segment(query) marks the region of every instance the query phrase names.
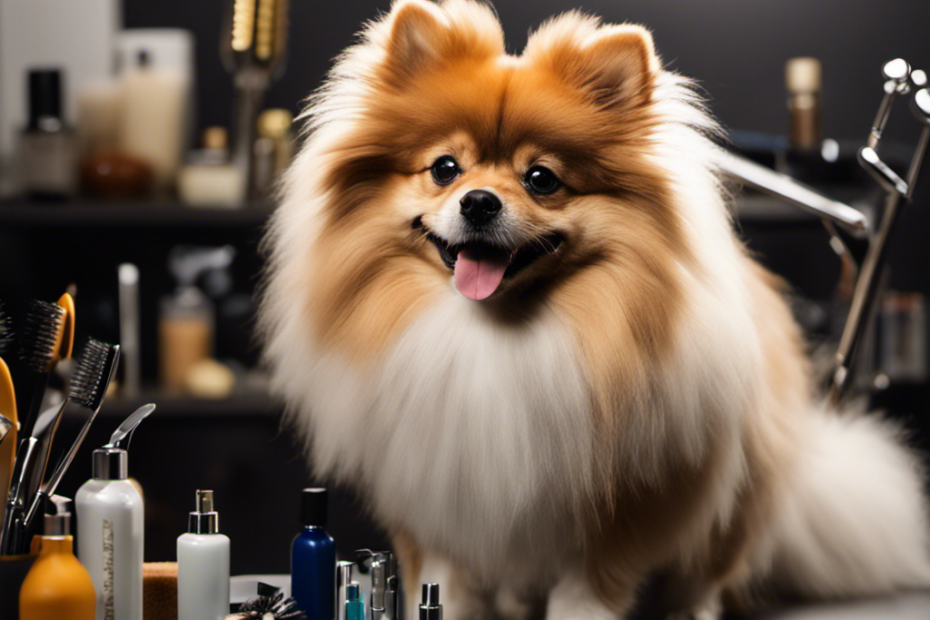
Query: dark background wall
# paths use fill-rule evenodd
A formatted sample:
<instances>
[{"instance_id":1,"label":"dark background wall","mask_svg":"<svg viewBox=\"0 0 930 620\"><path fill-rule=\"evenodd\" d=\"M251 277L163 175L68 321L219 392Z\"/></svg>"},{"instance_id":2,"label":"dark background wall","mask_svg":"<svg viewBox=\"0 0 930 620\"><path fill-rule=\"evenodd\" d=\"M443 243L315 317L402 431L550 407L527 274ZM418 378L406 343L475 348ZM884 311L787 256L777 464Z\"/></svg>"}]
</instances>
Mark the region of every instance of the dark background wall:
<instances>
[{"instance_id":1,"label":"dark background wall","mask_svg":"<svg viewBox=\"0 0 930 620\"><path fill-rule=\"evenodd\" d=\"M854 139L864 136L879 101L878 73L883 62L899 55L920 67L930 68L930 2L919 0L632 0L584 0L538 0L531 2L498 1L494 4L500 16L512 54L522 50L529 32L550 16L576 7L612 22L637 21L653 30L658 49L668 67L698 79L709 95L712 109L727 127L773 133L785 131L783 68L788 57L813 54L824 62L825 136ZM361 24L389 8L390 2L292 0L288 59L285 73L268 95L268 104L298 110L300 102L318 85L337 53L352 41ZM124 0L125 27L181 27L196 33L200 125L229 125L231 105L231 83L220 63L217 51L224 0Z\"/></svg>"},{"instance_id":2,"label":"dark background wall","mask_svg":"<svg viewBox=\"0 0 930 620\"><path fill-rule=\"evenodd\" d=\"M615 22L632 21L650 26L667 66L698 79L708 95L712 110L728 128L777 134L786 131L783 77L784 61L796 55L815 55L824 62L825 136L863 140L880 99L880 66L897 55L930 70L930 2L814 0L718 0L695 2L676 0L612 0L511 2L496 2L512 53L523 48L529 31L551 15L578 7ZM302 456L287 428L281 429L273 404L231 404L172 403L169 399L133 443L132 471L145 485L148 506L146 559L173 560L175 537L183 531L194 488L211 484L218 492L225 529L234 540L233 573L286 572L289 542L297 528L297 490L311 481ZM125 259L139 263L143 274L143 325L148 351L144 378L154 380L154 341L157 300L173 286L164 270L166 250L175 243L235 244L241 252L235 277L241 293L253 289L262 263L255 254L263 218L208 217L200 224L194 216L142 216L138 222L122 215L111 221L106 212L86 210L73 220L66 212L44 221L21 208L0 223L0 263L17 267L0 272L0 289L54 300L68 282L79 282L82 332L115 341L115 265ZM337 53L350 43L362 23L389 8L389 1L372 2L291 0L290 40L286 71L268 94L267 105L299 111L301 101L318 86ZM231 80L220 63L218 49L224 0L122 0L126 28L173 27L191 30L197 38L197 125L229 125L232 106ZM830 296L837 268L818 222L779 224L741 222L741 232L761 258L809 296ZM930 245L925 242L930 226L930 170L917 192L918 204L907 212L892 258L893 287L930 293ZM360 516L364 511L346 490L338 489L331 508L332 530L343 553L362 546L383 547L383 534ZM89 454L137 403L116 403L101 418L61 490L71 495L88 473ZM901 111L893 136L913 143L917 126ZM238 357L254 360L254 350L238 342ZM804 277L825 283L807 287ZM928 399L912 401L923 409Z\"/></svg>"}]
</instances>

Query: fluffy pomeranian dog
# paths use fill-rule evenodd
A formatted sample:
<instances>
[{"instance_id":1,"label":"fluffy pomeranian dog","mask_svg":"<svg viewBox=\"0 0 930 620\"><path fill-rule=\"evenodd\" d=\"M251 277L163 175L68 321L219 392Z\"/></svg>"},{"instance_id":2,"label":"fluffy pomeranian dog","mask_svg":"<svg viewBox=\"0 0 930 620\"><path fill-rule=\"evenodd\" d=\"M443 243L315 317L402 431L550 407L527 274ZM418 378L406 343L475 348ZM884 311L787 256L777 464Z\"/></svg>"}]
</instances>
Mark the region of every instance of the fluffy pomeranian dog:
<instances>
[{"instance_id":1,"label":"fluffy pomeranian dog","mask_svg":"<svg viewBox=\"0 0 930 620\"><path fill-rule=\"evenodd\" d=\"M541 25L518 57L506 53L500 25L489 6L468 0L400 0L340 57L306 113L309 134L283 186L282 199L268 234L269 269L262 311L267 358L319 474L357 487L394 539L412 612L421 582L441 583L446 618L527 617L542 610L549 620L619 618L628 611L646 574L663 567L668 573L667 611L681 617L716 618L724 600L743 600L761 582L815 597L873 594L930 584L927 520L919 463L886 420L826 408L815 394L801 336L784 300L782 283L752 260L733 232L709 137L716 129L686 79L663 69L648 31L634 25L606 25L574 11Z\"/></svg>"}]
</instances>

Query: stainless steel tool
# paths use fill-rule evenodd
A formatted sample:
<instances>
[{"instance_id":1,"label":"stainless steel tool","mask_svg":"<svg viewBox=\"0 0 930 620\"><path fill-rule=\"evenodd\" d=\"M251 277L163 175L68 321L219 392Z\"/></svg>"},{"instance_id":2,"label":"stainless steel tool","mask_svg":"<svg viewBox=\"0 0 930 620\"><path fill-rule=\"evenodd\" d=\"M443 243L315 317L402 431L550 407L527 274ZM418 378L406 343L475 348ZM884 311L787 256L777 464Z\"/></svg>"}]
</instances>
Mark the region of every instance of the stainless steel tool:
<instances>
[{"instance_id":1,"label":"stainless steel tool","mask_svg":"<svg viewBox=\"0 0 930 620\"><path fill-rule=\"evenodd\" d=\"M926 72L913 69L904 59L897 58L883 65L884 96L871 126L866 145L858 152L859 163L885 191L886 197L878 228L869 222L862 213L842 203L834 201L787 176L735 155L721 151L717 165L725 175L738 182L777 197L821 217L839 246L840 253L850 254L835 232L835 224L855 236L867 239L867 249L860 266L850 309L834 360L835 368L831 378L830 401L834 404L840 402L850 386L855 358L880 294L881 272L887 258L889 240L900 217L902 202L912 198L916 184L930 140L930 91ZM880 143L896 100L913 92L911 108L913 114L923 126L907 172L903 178L881 159Z\"/></svg>"},{"instance_id":2,"label":"stainless steel tool","mask_svg":"<svg viewBox=\"0 0 930 620\"><path fill-rule=\"evenodd\" d=\"M791 204L840 226L856 237L861 237L867 234L868 222L865 216L858 210L841 202L832 199L786 175L734 154L721 150L718 154L717 165L726 176L739 183L780 198Z\"/></svg>"},{"instance_id":3,"label":"stainless steel tool","mask_svg":"<svg viewBox=\"0 0 930 620\"><path fill-rule=\"evenodd\" d=\"M840 402L848 390L852 377L855 358L870 319L874 314L881 287L881 272L887 257L889 240L902 213L902 203L911 200L930 140L930 90L926 87L927 79L924 71L913 71L902 58L887 62L883 69L885 94L870 132L867 145L859 151L859 162L886 192L884 208L878 230L870 235L869 244L856 284L849 313L834 360L835 366L829 400L834 404ZM906 175L903 179L882 161L879 152L880 142L895 99L910 92L912 87L917 88L911 101L911 111L923 127Z\"/></svg>"}]
</instances>

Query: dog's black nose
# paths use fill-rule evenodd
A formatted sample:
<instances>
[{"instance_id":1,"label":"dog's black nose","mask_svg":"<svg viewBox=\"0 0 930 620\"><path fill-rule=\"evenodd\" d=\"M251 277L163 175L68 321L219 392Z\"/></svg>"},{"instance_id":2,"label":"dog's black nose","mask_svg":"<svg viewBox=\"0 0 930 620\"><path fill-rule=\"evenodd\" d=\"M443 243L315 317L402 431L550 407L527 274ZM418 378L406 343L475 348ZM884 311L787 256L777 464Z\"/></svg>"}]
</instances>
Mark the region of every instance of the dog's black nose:
<instances>
[{"instance_id":1,"label":"dog's black nose","mask_svg":"<svg viewBox=\"0 0 930 620\"><path fill-rule=\"evenodd\" d=\"M476 189L468 192L461 198L460 202L461 206L460 213L475 226L481 226L486 224L492 220L501 210L502 206L501 202L495 194L485 190Z\"/></svg>"}]
</instances>

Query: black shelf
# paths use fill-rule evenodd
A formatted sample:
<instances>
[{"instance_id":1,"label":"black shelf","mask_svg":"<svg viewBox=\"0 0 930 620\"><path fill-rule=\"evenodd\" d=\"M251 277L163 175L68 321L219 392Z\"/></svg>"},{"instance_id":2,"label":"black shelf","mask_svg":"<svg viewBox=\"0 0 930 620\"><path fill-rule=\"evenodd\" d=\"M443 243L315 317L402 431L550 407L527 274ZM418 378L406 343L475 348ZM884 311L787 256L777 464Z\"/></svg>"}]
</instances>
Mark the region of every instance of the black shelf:
<instances>
[{"instance_id":1,"label":"black shelf","mask_svg":"<svg viewBox=\"0 0 930 620\"><path fill-rule=\"evenodd\" d=\"M20 200L0 202L0 226L41 227L163 227L171 228L186 227L221 227L238 228L263 226L272 212L271 204L263 203L240 208L218 207L193 207L170 201L125 201L111 202L83 200L63 202L33 202Z\"/></svg>"},{"instance_id":2,"label":"black shelf","mask_svg":"<svg viewBox=\"0 0 930 620\"><path fill-rule=\"evenodd\" d=\"M157 407L157 416L162 417L170 416L189 417L212 417L216 416L231 417L279 417L283 410L283 405L265 392L251 392L235 393L226 398L218 399L199 398L180 395L171 395L155 390L141 392L138 397L126 398L115 396L106 399L100 413L101 417L125 418L139 407L147 403L154 403Z\"/></svg>"}]
</instances>

